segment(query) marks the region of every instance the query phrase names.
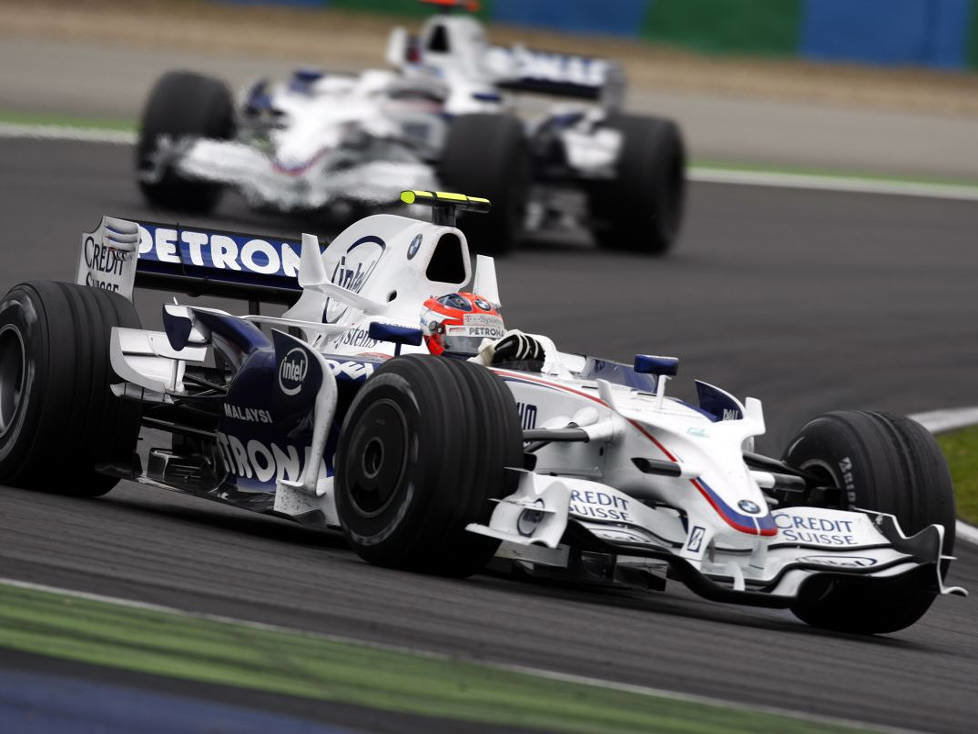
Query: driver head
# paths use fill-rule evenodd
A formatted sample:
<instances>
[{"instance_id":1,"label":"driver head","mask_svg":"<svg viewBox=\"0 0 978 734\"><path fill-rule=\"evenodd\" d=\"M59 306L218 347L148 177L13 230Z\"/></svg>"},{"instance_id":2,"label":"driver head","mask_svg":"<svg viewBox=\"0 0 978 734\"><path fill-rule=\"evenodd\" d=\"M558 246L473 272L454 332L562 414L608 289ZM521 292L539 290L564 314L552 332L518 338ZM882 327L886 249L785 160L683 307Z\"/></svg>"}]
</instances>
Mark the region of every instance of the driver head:
<instances>
[{"instance_id":1,"label":"driver head","mask_svg":"<svg viewBox=\"0 0 978 734\"><path fill-rule=\"evenodd\" d=\"M445 353L462 356L473 356L477 354L484 339L496 340L505 335L505 325L499 310L488 300L470 292L459 292L426 299L421 314L421 326L428 349L433 354L440 355Z\"/></svg>"}]
</instances>

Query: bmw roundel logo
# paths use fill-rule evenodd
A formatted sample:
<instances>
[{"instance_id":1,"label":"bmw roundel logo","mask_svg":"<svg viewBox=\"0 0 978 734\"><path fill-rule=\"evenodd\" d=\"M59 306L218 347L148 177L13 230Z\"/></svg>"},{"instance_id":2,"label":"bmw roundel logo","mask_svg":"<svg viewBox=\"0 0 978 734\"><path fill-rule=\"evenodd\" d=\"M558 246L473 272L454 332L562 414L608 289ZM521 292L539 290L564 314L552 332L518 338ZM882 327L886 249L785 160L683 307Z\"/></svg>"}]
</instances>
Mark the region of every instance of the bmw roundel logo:
<instances>
[{"instance_id":1,"label":"bmw roundel logo","mask_svg":"<svg viewBox=\"0 0 978 734\"><path fill-rule=\"evenodd\" d=\"M529 508L522 511L517 520L517 529L520 535L527 537L531 537L539 525L545 517L545 513L539 510ZM544 507L544 503L542 499L537 499L534 503L533 507Z\"/></svg>"},{"instance_id":2,"label":"bmw roundel logo","mask_svg":"<svg viewBox=\"0 0 978 734\"><path fill-rule=\"evenodd\" d=\"M407 257L410 261L417 253L419 249L422 242L422 234L418 233L412 240L408 248L407 253Z\"/></svg>"},{"instance_id":3,"label":"bmw roundel logo","mask_svg":"<svg viewBox=\"0 0 978 734\"><path fill-rule=\"evenodd\" d=\"M758 504L750 500L743 499L738 502L738 507L745 512L749 514L758 514L761 509Z\"/></svg>"}]
</instances>

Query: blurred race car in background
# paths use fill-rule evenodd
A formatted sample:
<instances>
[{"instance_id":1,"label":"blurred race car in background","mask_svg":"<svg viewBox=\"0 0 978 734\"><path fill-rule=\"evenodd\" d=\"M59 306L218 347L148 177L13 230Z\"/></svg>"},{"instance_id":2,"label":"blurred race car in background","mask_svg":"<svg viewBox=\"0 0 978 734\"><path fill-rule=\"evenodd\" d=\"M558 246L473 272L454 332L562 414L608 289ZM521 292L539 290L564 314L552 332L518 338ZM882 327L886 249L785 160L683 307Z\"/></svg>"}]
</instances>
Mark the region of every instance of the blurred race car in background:
<instances>
[{"instance_id":1,"label":"blurred race car in background","mask_svg":"<svg viewBox=\"0 0 978 734\"><path fill-rule=\"evenodd\" d=\"M429 18L416 38L400 27L391 32L386 59L396 70L369 70L355 76L301 68L283 82L258 81L248 88L236 104L224 82L187 71L167 72L155 85L144 108L136 153L137 179L146 198L153 206L205 214L216 206L225 187L237 189L253 207L285 212L330 211L358 215L395 202L402 188L464 190L494 201L490 215L467 223L470 244L480 252L502 253L512 248L526 232L585 226L604 247L661 254L674 244L682 219L685 190L685 152L679 129L671 120L622 113L625 83L621 67L609 60L489 45L484 29L474 17L442 13ZM575 99L535 113L524 105L518 118L510 91Z\"/></svg>"},{"instance_id":2,"label":"blurred race car in background","mask_svg":"<svg viewBox=\"0 0 978 734\"><path fill-rule=\"evenodd\" d=\"M109 218L83 237L77 283L30 282L13 287L0 301L0 483L96 497L124 478L344 532L352 548L373 564L462 577L495 562L528 576L661 591L672 578L712 601L786 608L811 625L857 633L893 632L917 621L940 594L966 592L943 584L954 542L954 495L944 458L930 433L906 418L865 411L835 411L807 423L778 459L754 453L753 440L766 429L761 403L698 381L696 406L665 394L679 360L639 354L631 365L561 351L545 335L515 335L527 349L504 356L502 345L516 333L503 331L493 259L470 257L464 233L453 225L456 211L487 212L490 202L466 196L410 191L404 201L432 204L436 223L390 214L371 215L349 226L325 248L309 233L299 242ZM132 302L133 286L289 302L284 316L237 315L204 306L163 305L163 331L143 330ZM462 311L443 334L435 320L444 305ZM428 332L445 335L438 357L421 343ZM150 428L142 453L134 453L141 428Z\"/></svg>"}]
</instances>

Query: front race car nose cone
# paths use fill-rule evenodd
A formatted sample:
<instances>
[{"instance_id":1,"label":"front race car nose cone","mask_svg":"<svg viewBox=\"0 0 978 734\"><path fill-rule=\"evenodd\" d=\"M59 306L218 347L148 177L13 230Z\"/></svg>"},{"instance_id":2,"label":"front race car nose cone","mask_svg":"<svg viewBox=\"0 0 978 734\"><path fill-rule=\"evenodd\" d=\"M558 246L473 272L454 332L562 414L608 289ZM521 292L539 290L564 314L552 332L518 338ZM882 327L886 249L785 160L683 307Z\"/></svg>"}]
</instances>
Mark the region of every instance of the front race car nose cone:
<instances>
[{"instance_id":1,"label":"front race car nose cone","mask_svg":"<svg viewBox=\"0 0 978 734\"><path fill-rule=\"evenodd\" d=\"M5 435L14 421L21 403L26 370L26 357L23 340L18 329L9 324L0 329L0 437Z\"/></svg>"},{"instance_id":2,"label":"front race car nose cone","mask_svg":"<svg viewBox=\"0 0 978 734\"><path fill-rule=\"evenodd\" d=\"M366 411L353 447L354 455L360 459L350 464L354 475L350 477L350 497L357 512L365 517L373 517L384 511L394 498L397 489L401 484L408 456L408 430L406 418L396 402L387 399L378 401Z\"/></svg>"}]
</instances>

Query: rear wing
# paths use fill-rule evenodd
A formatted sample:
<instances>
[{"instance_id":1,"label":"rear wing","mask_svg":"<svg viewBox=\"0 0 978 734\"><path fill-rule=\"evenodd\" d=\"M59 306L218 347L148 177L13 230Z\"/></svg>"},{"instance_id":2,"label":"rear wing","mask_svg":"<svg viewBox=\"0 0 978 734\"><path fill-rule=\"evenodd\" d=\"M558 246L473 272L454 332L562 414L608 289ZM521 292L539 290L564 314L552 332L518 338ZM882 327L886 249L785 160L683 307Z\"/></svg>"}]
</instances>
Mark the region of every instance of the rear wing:
<instances>
[{"instance_id":1,"label":"rear wing","mask_svg":"<svg viewBox=\"0 0 978 734\"><path fill-rule=\"evenodd\" d=\"M618 109L623 105L626 83L624 71L618 63L607 59L531 49L519 45L511 47L490 46L486 53L486 64L497 79L496 85L507 90L595 101L613 109Z\"/></svg>"},{"instance_id":2,"label":"rear wing","mask_svg":"<svg viewBox=\"0 0 978 734\"><path fill-rule=\"evenodd\" d=\"M293 304L302 293L298 278L302 244L296 240L166 224L128 220L104 216L95 231L83 234L77 277L77 283L114 291L131 300L134 287L178 292L193 296L206 295L289 305Z\"/></svg>"}]
</instances>

